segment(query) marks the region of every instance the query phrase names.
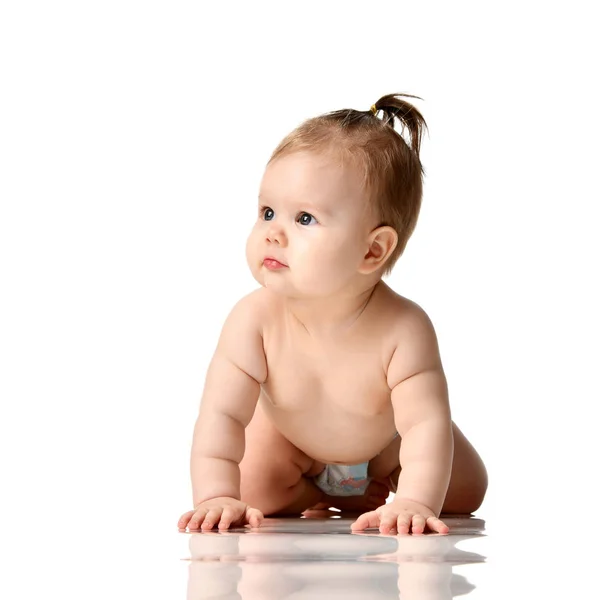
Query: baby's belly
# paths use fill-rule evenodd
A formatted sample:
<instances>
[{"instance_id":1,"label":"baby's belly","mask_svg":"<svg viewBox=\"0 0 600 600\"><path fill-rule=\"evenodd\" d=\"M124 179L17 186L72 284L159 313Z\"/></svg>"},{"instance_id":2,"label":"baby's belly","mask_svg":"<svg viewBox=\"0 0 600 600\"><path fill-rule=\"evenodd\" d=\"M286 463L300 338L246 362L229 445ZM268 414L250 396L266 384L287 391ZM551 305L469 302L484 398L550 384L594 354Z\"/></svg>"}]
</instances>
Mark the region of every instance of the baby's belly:
<instances>
[{"instance_id":1,"label":"baby's belly","mask_svg":"<svg viewBox=\"0 0 600 600\"><path fill-rule=\"evenodd\" d=\"M341 410L339 405L313 403L304 410L285 410L273 405L270 400L261 394L259 401L262 409L282 435L303 452L314 460L328 464L357 464L369 461L389 445L396 434L391 403L378 414L371 415L357 414Z\"/></svg>"}]
</instances>

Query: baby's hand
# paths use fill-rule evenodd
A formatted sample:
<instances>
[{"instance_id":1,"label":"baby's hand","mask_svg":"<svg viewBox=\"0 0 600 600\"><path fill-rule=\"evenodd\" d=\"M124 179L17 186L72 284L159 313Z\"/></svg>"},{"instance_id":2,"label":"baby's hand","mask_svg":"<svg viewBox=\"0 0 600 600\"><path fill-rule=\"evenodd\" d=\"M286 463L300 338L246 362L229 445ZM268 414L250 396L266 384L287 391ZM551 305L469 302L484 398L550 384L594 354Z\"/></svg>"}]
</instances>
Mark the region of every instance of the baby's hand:
<instances>
[{"instance_id":1,"label":"baby's hand","mask_svg":"<svg viewBox=\"0 0 600 600\"><path fill-rule=\"evenodd\" d=\"M413 534L422 534L427 526L432 531L444 534L449 532L449 527L442 521L436 517L432 510L423 505L410 500L395 497L392 502L380 507L373 511L362 514L351 526L352 531L358 531L370 528L379 528L380 533L388 533L395 528L399 534L411 532L411 525Z\"/></svg>"},{"instance_id":2,"label":"baby's hand","mask_svg":"<svg viewBox=\"0 0 600 600\"><path fill-rule=\"evenodd\" d=\"M230 525L239 526L243 526L247 523L254 527L259 527L264 518L263 513L257 509L251 508L245 503L233 498L225 497L219 497L208 500L197 505L195 509L182 515L178 523L178 528L185 531L186 525L189 530L211 530L216 524L220 530L222 529L228 529Z\"/></svg>"}]
</instances>

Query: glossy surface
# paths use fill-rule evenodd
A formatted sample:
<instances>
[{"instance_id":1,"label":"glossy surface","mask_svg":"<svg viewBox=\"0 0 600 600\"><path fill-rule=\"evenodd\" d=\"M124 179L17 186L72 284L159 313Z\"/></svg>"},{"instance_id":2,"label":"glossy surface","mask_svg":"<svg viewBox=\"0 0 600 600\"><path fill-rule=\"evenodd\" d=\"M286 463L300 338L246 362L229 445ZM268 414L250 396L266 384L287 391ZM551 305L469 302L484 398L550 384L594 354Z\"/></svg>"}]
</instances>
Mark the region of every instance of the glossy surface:
<instances>
[{"instance_id":1,"label":"glossy surface","mask_svg":"<svg viewBox=\"0 0 600 600\"><path fill-rule=\"evenodd\" d=\"M598 596L596 550L593 531L544 518L545 527L520 517L515 511L482 510L483 518L444 518L450 527L449 535L382 535L373 530L354 534L350 532L351 517L266 519L259 530L236 529L225 532L179 533L172 518L173 511L158 512L156 503L128 503L127 495L110 503L52 506L39 526L18 525L17 519L7 519L2 547L3 569L0 581L0 597L13 600L47 598L99 600L114 599L232 600L387 599L432 600L458 598L478 599L563 598L594 598Z\"/></svg>"},{"instance_id":2,"label":"glossy surface","mask_svg":"<svg viewBox=\"0 0 600 600\"><path fill-rule=\"evenodd\" d=\"M457 571L457 567L482 563L486 558L481 554L457 547L464 540L478 539L484 536L484 521L474 518L448 518L451 535L381 535L375 530L359 533L350 533L349 529L353 519L334 516L329 518L266 519L260 530L240 529L222 532L188 533L189 565L188 599L221 598L266 599L371 598L375 599L402 598L448 598L467 593L475 588L475 584Z\"/></svg>"}]
</instances>

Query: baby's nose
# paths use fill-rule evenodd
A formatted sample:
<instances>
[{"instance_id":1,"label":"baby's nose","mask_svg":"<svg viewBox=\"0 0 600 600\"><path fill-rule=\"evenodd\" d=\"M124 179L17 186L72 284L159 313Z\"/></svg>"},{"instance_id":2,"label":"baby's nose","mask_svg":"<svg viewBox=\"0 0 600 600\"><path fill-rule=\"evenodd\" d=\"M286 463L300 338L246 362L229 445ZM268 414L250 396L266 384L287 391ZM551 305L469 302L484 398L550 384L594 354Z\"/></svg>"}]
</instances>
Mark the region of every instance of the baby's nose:
<instances>
[{"instance_id":1,"label":"baby's nose","mask_svg":"<svg viewBox=\"0 0 600 600\"><path fill-rule=\"evenodd\" d=\"M267 235L267 239L272 243L276 242L280 244L284 242L285 238L285 234L280 226L276 225L272 225L268 230Z\"/></svg>"}]
</instances>

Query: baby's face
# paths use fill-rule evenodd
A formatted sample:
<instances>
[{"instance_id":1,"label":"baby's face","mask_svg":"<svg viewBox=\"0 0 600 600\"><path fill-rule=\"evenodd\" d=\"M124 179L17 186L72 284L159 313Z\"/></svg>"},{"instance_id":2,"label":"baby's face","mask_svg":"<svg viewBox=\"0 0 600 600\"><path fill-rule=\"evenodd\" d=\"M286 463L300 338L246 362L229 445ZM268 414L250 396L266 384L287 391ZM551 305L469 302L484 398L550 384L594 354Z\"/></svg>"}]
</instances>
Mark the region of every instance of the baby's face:
<instances>
[{"instance_id":1,"label":"baby's face","mask_svg":"<svg viewBox=\"0 0 600 600\"><path fill-rule=\"evenodd\" d=\"M260 186L257 220L247 241L246 256L254 278L263 286L291 297L327 296L339 291L350 283L359 275L357 270L368 249L367 235L376 225L370 213L356 173L349 167L344 168L323 157L304 152L289 155L273 161L267 166ZM271 256L288 267L272 271L264 263L264 258Z\"/></svg>"}]
</instances>

